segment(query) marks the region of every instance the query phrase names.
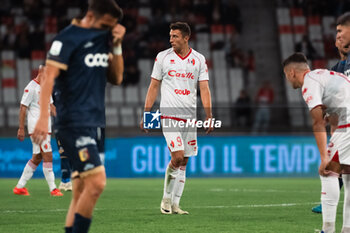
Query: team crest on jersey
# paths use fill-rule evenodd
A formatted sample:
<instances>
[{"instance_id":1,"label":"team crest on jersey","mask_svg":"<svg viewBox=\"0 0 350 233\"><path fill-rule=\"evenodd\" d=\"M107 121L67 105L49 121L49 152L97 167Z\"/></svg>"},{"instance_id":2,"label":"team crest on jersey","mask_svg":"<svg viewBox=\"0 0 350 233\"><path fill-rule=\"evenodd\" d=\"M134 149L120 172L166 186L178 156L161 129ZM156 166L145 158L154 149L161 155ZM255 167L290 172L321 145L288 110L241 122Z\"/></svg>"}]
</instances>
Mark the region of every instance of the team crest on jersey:
<instances>
[{"instance_id":1,"label":"team crest on jersey","mask_svg":"<svg viewBox=\"0 0 350 233\"><path fill-rule=\"evenodd\" d=\"M82 162L84 162L89 159L90 156L87 148L82 148L84 149L79 150L79 157Z\"/></svg>"},{"instance_id":2,"label":"team crest on jersey","mask_svg":"<svg viewBox=\"0 0 350 233\"><path fill-rule=\"evenodd\" d=\"M195 59L188 59L188 63L192 63L190 64L195 65Z\"/></svg>"},{"instance_id":3,"label":"team crest on jersey","mask_svg":"<svg viewBox=\"0 0 350 233\"><path fill-rule=\"evenodd\" d=\"M175 64L175 60L171 59L170 62L170 64Z\"/></svg>"}]
</instances>

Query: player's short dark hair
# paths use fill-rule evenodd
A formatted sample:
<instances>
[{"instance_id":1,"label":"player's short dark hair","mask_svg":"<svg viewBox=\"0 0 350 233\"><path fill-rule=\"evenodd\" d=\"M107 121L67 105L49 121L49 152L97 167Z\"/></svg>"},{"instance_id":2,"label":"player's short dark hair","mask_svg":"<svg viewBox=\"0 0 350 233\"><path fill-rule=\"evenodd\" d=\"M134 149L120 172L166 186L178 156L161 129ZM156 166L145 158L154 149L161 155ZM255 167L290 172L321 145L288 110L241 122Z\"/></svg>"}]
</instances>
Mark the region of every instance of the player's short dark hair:
<instances>
[{"instance_id":1,"label":"player's short dark hair","mask_svg":"<svg viewBox=\"0 0 350 233\"><path fill-rule=\"evenodd\" d=\"M171 24L170 25L170 29L173 30L180 30L183 36L190 36L191 34L191 30L189 25L185 22L176 22Z\"/></svg>"},{"instance_id":2,"label":"player's short dark hair","mask_svg":"<svg viewBox=\"0 0 350 233\"><path fill-rule=\"evenodd\" d=\"M100 16L104 15L105 14L109 14L113 17L118 18L119 22L121 20L123 16L123 12L122 10L114 0L88 0L88 10L92 11L95 15Z\"/></svg>"},{"instance_id":3,"label":"player's short dark hair","mask_svg":"<svg viewBox=\"0 0 350 233\"><path fill-rule=\"evenodd\" d=\"M349 25L350 23L350 12L347 12L338 17L337 21L336 22L337 27L339 25Z\"/></svg>"},{"instance_id":4,"label":"player's short dark hair","mask_svg":"<svg viewBox=\"0 0 350 233\"><path fill-rule=\"evenodd\" d=\"M283 68L284 68L290 64L293 63L305 63L307 64L308 62L306 56L302 53L299 52L295 53L290 56L284 60L282 64Z\"/></svg>"}]
</instances>

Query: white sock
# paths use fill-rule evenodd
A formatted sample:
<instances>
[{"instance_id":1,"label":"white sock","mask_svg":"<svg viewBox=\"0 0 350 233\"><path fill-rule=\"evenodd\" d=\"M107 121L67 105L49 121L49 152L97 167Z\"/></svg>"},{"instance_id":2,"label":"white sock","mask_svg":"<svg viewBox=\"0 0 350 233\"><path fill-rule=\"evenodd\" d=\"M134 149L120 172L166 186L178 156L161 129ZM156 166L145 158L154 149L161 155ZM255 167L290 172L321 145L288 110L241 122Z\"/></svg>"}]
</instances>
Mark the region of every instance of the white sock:
<instances>
[{"instance_id":1,"label":"white sock","mask_svg":"<svg viewBox=\"0 0 350 233\"><path fill-rule=\"evenodd\" d=\"M331 176L326 177L320 176L321 180L322 188L321 194L322 212L323 222L323 226L322 228L325 233L334 233L335 231L335 225L336 217L337 205L339 200L339 196L340 194L338 177L330 175Z\"/></svg>"},{"instance_id":2,"label":"white sock","mask_svg":"<svg viewBox=\"0 0 350 233\"><path fill-rule=\"evenodd\" d=\"M343 216L343 228L342 232L350 232L350 174L344 174L342 175L344 187L344 199Z\"/></svg>"},{"instance_id":3,"label":"white sock","mask_svg":"<svg viewBox=\"0 0 350 233\"><path fill-rule=\"evenodd\" d=\"M163 198L171 198L174 188L175 181L178 174L178 168L173 169L172 166L168 166L172 163L170 162L167 167L165 175L164 188L163 194Z\"/></svg>"},{"instance_id":4,"label":"white sock","mask_svg":"<svg viewBox=\"0 0 350 233\"><path fill-rule=\"evenodd\" d=\"M37 167L31 160L29 160L26 165L19 180L17 185L16 186L17 188L21 188L25 187L26 184L28 180L30 180Z\"/></svg>"},{"instance_id":5,"label":"white sock","mask_svg":"<svg viewBox=\"0 0 350 233\"><path fill-rule=\"evenodd\" d=\"M56 187L55 183L55 179L53 170L52 166L52 162L43 162L43 172L46 180L49 186L50 191L54 190Z\"/></svg>"},{"instance_id":6,"label":"white sock","mask_svg":"<svg viewBox=\"0 0 350 233\"><path fill-rule=\"evenodd\" d=\"M173 193L173 204L179 206L179 203L182 196L185 184L186 178L186 166L180 166L177 177L176 177L174 190Z\"/></svg>"}]
</instances>

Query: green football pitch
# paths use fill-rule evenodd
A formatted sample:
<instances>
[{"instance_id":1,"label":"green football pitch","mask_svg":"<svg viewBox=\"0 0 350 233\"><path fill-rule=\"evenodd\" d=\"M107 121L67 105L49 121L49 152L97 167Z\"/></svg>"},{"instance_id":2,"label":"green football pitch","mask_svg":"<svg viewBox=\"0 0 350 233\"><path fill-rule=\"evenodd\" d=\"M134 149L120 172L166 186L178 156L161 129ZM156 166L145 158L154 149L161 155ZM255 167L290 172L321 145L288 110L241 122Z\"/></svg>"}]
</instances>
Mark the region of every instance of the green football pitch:
<instances>
[{"instance_id":1,"label":"green football pitch","mask_svg":"<svg viewBox=\"0 0 350 233\"><path fill-rule=\"evenodd\" d=\"M202 232L267 233L285 233L289 232L306 233L318 232L322 223L322 215L311 213L311 208L320 201L320 179L300 178L296 179L286 178L200 178L189 178L186 182L185 190L181 203L182 208L191 212L188 216L172 215L161 215L159 208L162 195L163 179L108 179L106 188L96 207L90 232L102 233L117 232L198 232ZM26 184L31 196L17 196L12 193L12 189L16 185L17 179L0 179L0 232L6 233L37 232L63 232L65 216L71 197L71 192L65 192L63 197L50 197L47 185L44 179L33 179ZM341 194L337 218L337 231L340 232L342 221L342 212L343 196Z\"/></svg>"}]
</instances>

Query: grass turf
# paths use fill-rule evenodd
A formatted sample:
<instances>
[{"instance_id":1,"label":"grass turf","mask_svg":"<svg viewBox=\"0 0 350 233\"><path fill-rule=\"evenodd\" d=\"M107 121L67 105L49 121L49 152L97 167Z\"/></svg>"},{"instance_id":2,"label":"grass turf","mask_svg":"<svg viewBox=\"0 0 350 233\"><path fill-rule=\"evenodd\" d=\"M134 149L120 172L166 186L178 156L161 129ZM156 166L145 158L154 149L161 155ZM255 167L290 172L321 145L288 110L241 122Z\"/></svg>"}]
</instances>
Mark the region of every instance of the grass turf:
<instances>
[{"instance_id":1,"label":"grass turf","mask_svg":"<svg viewBox=\"0 0 350 233\"><path fill-rule=\"evenodd\" d=\"M161 215L159 208L162 195L163 179L108 179L106 189L99 200L95 210L90 232L104 233L111 232L199 232L270 233L286 233L290 232L309 233L321 228L322 216L311 212L311 208L319 202L320 196L320 179L262 178L217 178L199 179L192 178L186 180L186 188L180 205L191 214L187 216L171 215ZM17 196L12 193L12 189L16 185L17 179L0 179L0 232L8 233L41 232L49 233L64 232L63 228L66 213L71 197L71 192L65 192L65 197L50 197L47 185L44 179L36 179L30 180L27 186L31 196ZM341 230L343 196L341 196L337 217L337 231Z\"/></svg>"}]
</instances>

